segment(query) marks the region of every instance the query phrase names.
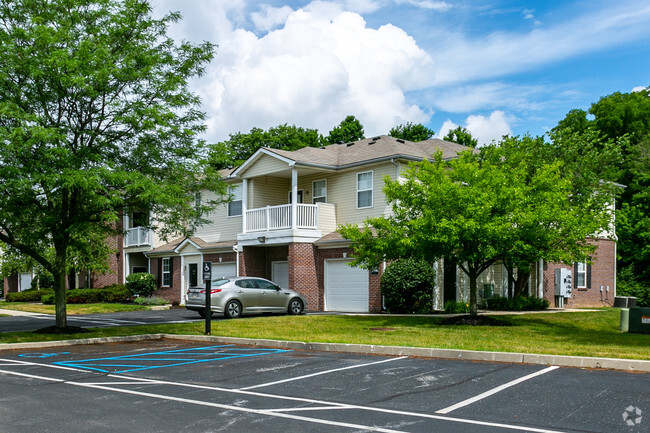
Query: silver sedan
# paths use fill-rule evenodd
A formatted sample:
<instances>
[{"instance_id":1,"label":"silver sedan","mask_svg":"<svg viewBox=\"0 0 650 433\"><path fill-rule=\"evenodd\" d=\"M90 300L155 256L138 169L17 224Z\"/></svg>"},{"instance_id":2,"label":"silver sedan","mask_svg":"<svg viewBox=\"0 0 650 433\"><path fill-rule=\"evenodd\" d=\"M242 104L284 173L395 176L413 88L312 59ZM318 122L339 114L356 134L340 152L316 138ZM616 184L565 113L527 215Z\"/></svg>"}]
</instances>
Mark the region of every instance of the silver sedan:
<instances>
[{"instance_id":1,"label":"silver sedan","mask_svg":"<svg viewBox=\"0 0 650 433\"><path fill-rule=\"evenodd\" d=\"M211 311L224 314L226 318L237 318L244 314L251 314L267 312L278 313L286 313L295 315L303 313L306 307L306 299L297 292L282 288L270 281L259 277L243 277L229 277L211 280ZM201 317L205 317L205 304L206 292L205 287L190 287L186 296L186 309L198 312Z\"/></svg>"}]
</instances>

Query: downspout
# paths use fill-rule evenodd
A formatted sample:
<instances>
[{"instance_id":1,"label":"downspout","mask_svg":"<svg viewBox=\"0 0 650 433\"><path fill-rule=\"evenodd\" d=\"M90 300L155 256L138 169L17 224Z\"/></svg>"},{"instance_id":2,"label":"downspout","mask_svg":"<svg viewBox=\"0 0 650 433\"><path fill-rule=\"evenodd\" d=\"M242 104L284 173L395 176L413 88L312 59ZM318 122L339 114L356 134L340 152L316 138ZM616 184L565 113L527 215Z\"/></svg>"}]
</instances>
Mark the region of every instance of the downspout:
<instances>
[{"instance_id":1,"label":"downspout","mask_svg":"<svg viewBox=\"0 0 650 433\"><path fill-rule=\"evenodd\" d=\"M396 170L396 180L399 180L400 174L400 164L396 163L392 157L390 160L390 161L394 166L395 164Z\"/></svg>"}]
</instances>

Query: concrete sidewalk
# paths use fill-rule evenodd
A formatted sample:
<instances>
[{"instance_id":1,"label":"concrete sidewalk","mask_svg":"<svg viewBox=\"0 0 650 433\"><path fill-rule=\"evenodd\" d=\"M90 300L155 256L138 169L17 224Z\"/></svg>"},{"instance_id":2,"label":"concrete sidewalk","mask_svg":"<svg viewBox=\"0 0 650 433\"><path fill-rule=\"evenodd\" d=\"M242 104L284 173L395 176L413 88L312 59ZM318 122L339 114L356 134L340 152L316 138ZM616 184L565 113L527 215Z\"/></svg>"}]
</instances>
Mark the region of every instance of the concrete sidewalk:
<instances>
[{"instance_id":1,"label":"concrete sidewalk","mask_svg":"<svg viewBox=\"0 0 650 433\"><path fill-rule=\"evenodd\" d=\"M8 309L0 309L0 316L2 315L15 316L51 316L51 315L43 313L38 313L21 311Z\"/></svg>"}]
</instances>

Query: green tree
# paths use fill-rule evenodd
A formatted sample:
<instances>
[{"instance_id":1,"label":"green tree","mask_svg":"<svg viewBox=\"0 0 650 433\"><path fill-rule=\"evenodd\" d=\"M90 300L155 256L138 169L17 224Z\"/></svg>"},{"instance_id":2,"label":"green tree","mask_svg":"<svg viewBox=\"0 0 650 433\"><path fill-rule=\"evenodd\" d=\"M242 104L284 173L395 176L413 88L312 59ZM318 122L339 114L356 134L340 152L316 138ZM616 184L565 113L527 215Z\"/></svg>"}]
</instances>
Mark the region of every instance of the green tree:
<instances>
[{"instance_id":1,"label":"green tree","mask_svg":"<svg viewBox=\"0 0 650 433\"><path fill-rule=\"evenodd\" d=\"M402 124L397 126L393 128L389 131L389 135L395 138L398 138L414 142L424 141L430 139L435 135L435 131L428 128L421 124L414 124L409 121L406 125Z\"/></svg>"},{"instance_id":2,"label":"green tree","mask_svg":"<svg viewBox=\"0 0 650 433\"><path fill-rule=\"evenodd\" d=\"M444 141L445 140L457 143L466 146L475 148L478 146L478 142L471 134L466 128L459 126L454 129L449 131L444 137Z\"/></svg>"},{"instance_id":3,"label":"green tree","mask_svg":"<svg viewBox=\"0 0 650 433\"><path fill-rule=\"evenodd\" d=\"M628 93L617 92L603 97L592 105L587 113L594 117L590 120L584 110L571 110L553 131L570 129L579 134L598 134L620 144L619 154L600 159L601 167L605 167L611 172L616 172L616 176L604 178L626 185L617 203L616 227L618 236L619 278L634 278L633 284L637 281L650 287L650 251L648 240L650 240L650 196L647 192L650 188L650 166L649 162L650 144L650 90L647 88L640 91ZM593 148L592 151L600 153L601 149Z\"/></svg>"},{"instance_id":4,"label":"green tree","mask_svg":"<svg viewBox=\"0 0 650 433\"><path fill-rule=\"evenodd\" d=\"M240 133L230 134L230 138L211 147L210 158L212 165L217 168L240 165L262 147L286 150L297 150L304 147L319 147L322 142L322 137L316 129L309 129L286 124L270 128L266 131L256 127L252 128L249 133Z\"/></svg>"},{"instance_id":5,"label":"green tree","mask_svg":"<svg viewBox=\"0 0 650 433\"><path fill-rule=\"evenodd\" d=\"M470 297L470 314L477 314L477 280L481 273L498 261L516 253L557 262L570 262L587 257L595 248L585 240L588 235L606 227L611 218L605 206L585 206L569 199L573 186L572 181L562 171L562 162L554 161L532 170L525 164L513 165L504 170L503 161L507 156L501 148L489 148L480 153L464 152L451 161L443 161L439 153L433 161L414 164L404 174L404 179L393 181L386 177L384 191L393 211L391 216L368 218L361 229L353 224L339 228L341 234L350 241L355 253L355 264L367 267L376 266L380 261L409 257L421 258L430 262L452 256L469 279ZM595 201L605 196L588 193ZM537 239L533 245L529 239Z\"/></svg>"},{"instance_id":6,"label":"green tree","mask_svg":"<svg viewBox=\"0 0 650 433\"><path fill-rule=\"evenodd\" d=\"M196 209L191 198L193 192L203 189L220 190L221 184L203 163L204 143L195 139L205 128L198 98L188 90L188 79L202 74L204 65L213 58L213 45L176 44L167 35L168 25L181 19L178 13L172 13L160 19L152 18L150 2L143 0L54 0L48 1L0 0L0 57L0 142L0 240L22 254L30 257L53 275L55 282L56 328L66 329L65 276L73 258L92 251L92 243L120 231L121 214L133 209L150 211L157 221L153 225L163 237L186 232L200 222L200 215L217 203L208 203Z\"/></svg>"},{"instance_id":7,"label":"green tree","mask_svg":"<svg viewBox=\"0 0 650 433\"><path fill-rule=\"evenodd\" d=\"M365 138L363 125L361 123L355 116L349 115L337 126L329 132L329 135L324 139L328 144L345 143L361 140Z\"/></svg>"}]
</instances>

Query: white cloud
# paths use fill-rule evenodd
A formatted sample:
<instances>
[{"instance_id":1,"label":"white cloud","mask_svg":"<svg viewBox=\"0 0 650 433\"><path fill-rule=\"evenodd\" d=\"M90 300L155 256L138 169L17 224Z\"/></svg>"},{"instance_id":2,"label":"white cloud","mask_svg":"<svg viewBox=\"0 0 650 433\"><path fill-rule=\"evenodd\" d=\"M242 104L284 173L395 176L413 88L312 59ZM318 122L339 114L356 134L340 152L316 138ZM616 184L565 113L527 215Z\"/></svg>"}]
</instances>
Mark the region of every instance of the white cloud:
<instances>
[{"instance_id":1,"label":"white cloud","mask_svg":"<svg viewBox=\"0 0 650 433\"><path fill-rule=\"evenodd\" d=\"M455 83L507 75L530 69L534 67L640 40L644 40L650 37L650 26L646 25L650 18L650 3L640 2L635 7L625 4L616 3L612 6L570 18L553 26L538 27L527 33L504 31L472 38L457 32L439 31L433 39L436 45L431 47L432 58L439 60L436 78L436 85L447 85Z\"/></svg>"},{"instance_id":2,"label":"white cloud","mask_svg":"<svg viewBox=\"0 0 650 433\"><path fill-rule=\"evenodd\" d=\"M436 137L441 138L442 138L447 135L450 130L456 129L459 125L455 124L455 123L448 119L442 124L442 125L436 136Z\"/></svg>"},{"instance_id":3,"label":"white cloud","mask_svg":"<svg viewBox=\"0 0 650 433\"><path fill-rule=\"evenodd\" d=\"M257 29L263 31L269 31L283 24L293 11L289 6L285 6L278 8L276 8L266 4L261 4L259 12L254 12L251 14L251 18Z\"/></svg>"},{"instance_id":4,"label":"white cloud","mask_svg":"<svg viewBox=\"0 0 650 433\"><path fill-rule=\"evenodd\" d=\"M477 139L480 145L490 144L493 140L499 141L504 135L512 135L508 117L501 111L494 111L488 117L480 115L471 115L466 118L466 129L471 133L473 137Z\"/></svg>"},{"instance_id":5,"label":"white cloud","mask_svg":"<svg viewBox=\"0 0 650 433\"><path fill-rule=\"evenodd\" d=\"M650 87L644 86L637 86L632 89L632 92L639 92L643 91L648 90L650 89Z\"/></svg>"},{"instance_id":6,"label":"white cloud","mask_svg":"<svg viewBox=\"0 0 650 433\"><path fill-rule=\"evenodd\" d=\"M226 139L229 133L249 130L253 127L267 128L285 123L318 129L325 134L349 114L357 116L363 124L368 135L386 133L391 126L409 121L426 123L430 116L417 106L407 103L405 92L424 88L430 84L433 73L433 62L429 55L417 46L416 42L401 29L392 25L385 25L375 29L368 28L363 18L356 13L343 11L335 4L323 2L315 2L304 8L290 13L282 27L259 37L249 31L238 29L220 37L217 56L199 83L210 132L209 141Z\"/></svg>"},{"instance_id":7,"label":"white cloud","mask_svg":"<svg viewBox=\"0 0 650 433\"><path fill-rule=\"evenodd\" d=\"M397 0L396 3L399 4L407 4L418 7L423 9L427 9L443 11L449 10L453 6L448 3L443 1L421 0Z\"/></svg>"},{"instance_id":8,"label":"white cloud","mask_svg":"<svg viewBox=\"0 0 650 433\"><path fill-rule=\"evenodd\" d=\"M494 111L489 116L477 115L469 115L465 121L463 127L467 129L478 142L480 146L488 144L494 141L499 141L505 135L512 135L510 124L511 120L503 111ZM460 126L447 118L443 123L436 137L441 138L445 136L450 131Z\"/></svg>"}]
</instances>

